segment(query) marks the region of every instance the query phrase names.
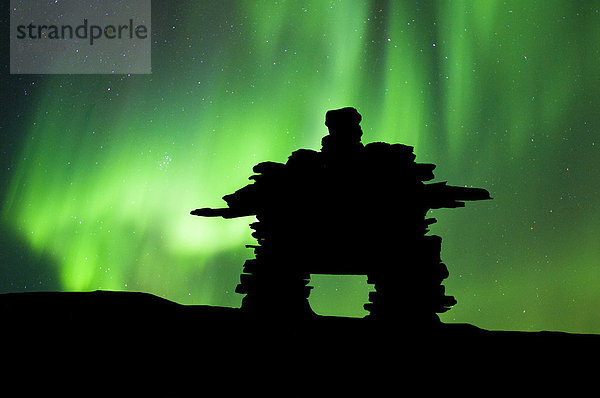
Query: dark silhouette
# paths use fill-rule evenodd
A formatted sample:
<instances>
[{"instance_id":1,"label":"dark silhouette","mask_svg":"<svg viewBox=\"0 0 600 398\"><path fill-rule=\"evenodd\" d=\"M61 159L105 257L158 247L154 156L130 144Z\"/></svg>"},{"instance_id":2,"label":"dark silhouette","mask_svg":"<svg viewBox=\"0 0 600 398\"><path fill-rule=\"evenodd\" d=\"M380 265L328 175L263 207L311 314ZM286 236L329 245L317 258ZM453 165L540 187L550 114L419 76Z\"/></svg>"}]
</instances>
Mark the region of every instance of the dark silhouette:
<instances>
[{"instance_id":1,"label":"dark silhouette","mask_svg":"<svg viewBox=\"0 0 600 398\"><path fill-rule=\"evenodd\" d=\"M426 235L428 226L437 220L425 217L430 209L464 207L464 200L490 199L489 193L483 189L448 186L444 183L423 184L433 178L434 164L416 164L412 146L379 142L362 145L361 115L352 107L327 112L325 123L330 133L323 138L321 152L303 149L293 152L286 163L262 162L254 167L253 183L223 198L229 208L217 209L202 208L192 211L193 215L231 218L255 215L258 221L250 225L258 242L254 249L256 258L246 261L237 292L245 294L242 309L252 313L296 317L314 317L308 302L309 289L307 285L310 274L343 274L366 275L375 288L365 308L370 311L369 319L396 320L401 317L407 323L422 325L436 325L440 322L436 314L446 311L456 302L454 298L446 295L440 282L448 276L448 270L440 258L441 237Z\"/></svg>"},{"instance_id":2,"label":"dark silhouette","mask_svg":"<svg viewBox=\"0 0 600 398\"><path fill-rule=\"evenodd\" d=\"M570 383L573 372L582 372L600 352L600 336L554 332L489 331L467 324L441 323L437 315L455 304L454 298L446 295L441 283L449 274L440 257L441 238L426 233L435 219L426 217L430 209L461 207L468 200L490 199L486 190L432 183L434 165L416 163L411 146L382 143L361 144L360 115L352 107L328 112L325 119L330 134L323 138L321 151L295 150L286 163L264 162L254 167L253 183L224 198L228 208L195 210L191 214L229 218L254 215L255 258L246 262L237 291L245 295L241 309L198 305L181 305L146 293L124 292L45 292L0 294L0 311L3 370L2 391L18 391L18 395L46 396L52 393L62 396L217 396L234 397L383 396L445 394L456 392L516 391L552 392L560 380ZM376 288L365 307L371 312L364 319L317 315L310 309L308 279L312 273L366 275ZM583 386L588 379L579 376L577 384ZM553 381L544 386L539 381Z\"/></svg>"}]
</instances>

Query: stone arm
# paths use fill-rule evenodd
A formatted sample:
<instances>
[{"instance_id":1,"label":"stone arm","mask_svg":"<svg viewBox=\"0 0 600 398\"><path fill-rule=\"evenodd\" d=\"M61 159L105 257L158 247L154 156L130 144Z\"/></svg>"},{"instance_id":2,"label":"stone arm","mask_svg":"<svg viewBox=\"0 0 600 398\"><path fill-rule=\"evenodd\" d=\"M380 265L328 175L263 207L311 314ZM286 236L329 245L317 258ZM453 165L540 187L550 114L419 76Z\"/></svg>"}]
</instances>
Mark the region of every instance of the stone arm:
<instances>
[{"instance_id":1,"label":"stone arm","mask_svg":"<svg viewBox=\"0 0 600 398\"><path fill-rule=\"evenodd\" d=\"M253 167L253 172L259 173L248 178L255 181L255 182L244 187L229 195L224 196L223 199L227 204L228 208L204 208L196 209L190 212L191 215L206 217L221 217L226 219L256 215L262 205L264 205L265 196L269 190L264 188L272 185L273 179L277 179L281 174L285 168L284 164L273 162L262 162Z\"/></svg>"},{"instance_id":2,"label":"stone arm","mask_svg":"<svg viewBox=\"0 0 600 398\"><path fill-rule=\"evenodd\" d=\"M466 205L463 201L492 200L488 191L481 188L473 188L453 186L447 185L445 181L439 183L427 184L424 186L424 190L427 206L429 209L450 208L463 207Z\"/></svg>"}]
</instances>

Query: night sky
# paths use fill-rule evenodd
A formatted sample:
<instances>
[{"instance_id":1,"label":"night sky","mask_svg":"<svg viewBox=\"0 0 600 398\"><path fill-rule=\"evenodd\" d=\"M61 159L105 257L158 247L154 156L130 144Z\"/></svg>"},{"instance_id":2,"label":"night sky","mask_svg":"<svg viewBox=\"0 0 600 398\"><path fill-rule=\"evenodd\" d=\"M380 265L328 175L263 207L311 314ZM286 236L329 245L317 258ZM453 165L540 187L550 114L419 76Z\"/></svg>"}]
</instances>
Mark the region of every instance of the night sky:
<instances>
[{"instance_id":1,"label":"night sky","mask_svg":"<svg viewBox=\"0 0 600 398\"><path fill-rule=\"evenodd\" d=\"M242 297L234 292L245 259L253 257L250 218L231 220L190 217L192 208L225 206L221 197L247 184L254 164L267 160L284 162L295 148L320 149L326 110L354 105L362 115L363 142L384 141L414 146L418 162L437 164L435 181L488 189L494 200L467 204L466 208L431 212L439 221L430 229L443 238L442 259L451 273L444 285L459 303L440 318L446 322L467 322L486 329L551 330L600 333L600 173L600 3L566 1L218 1L161 1L152 3L152 75L9 75L8 2L3 2L0 131L0 230L0 292L119 290L149 292L180 303L239 307ZM317 313L362 316L369 289L365 277L313 276L311 304Z\"/></svg>"}]
</instances>

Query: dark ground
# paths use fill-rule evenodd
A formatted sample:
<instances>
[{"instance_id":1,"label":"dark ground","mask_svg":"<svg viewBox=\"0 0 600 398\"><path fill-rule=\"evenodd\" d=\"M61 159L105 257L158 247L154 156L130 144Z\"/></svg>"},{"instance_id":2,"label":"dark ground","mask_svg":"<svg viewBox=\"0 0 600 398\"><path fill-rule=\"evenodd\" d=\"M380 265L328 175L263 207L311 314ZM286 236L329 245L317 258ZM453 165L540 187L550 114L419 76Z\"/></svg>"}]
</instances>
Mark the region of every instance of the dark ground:
<instances>
[{"instance_id":1,"label":"dark ground","mask_svg":"<svg viewBox=\"0 0 600 398\"><path fill-rule=\"evenodd\" d=\"M317 316L303 321L285 319L281 316L259 319L249 316L238 309L204 306L184 306L144 293L98 291L86 293L20 293L0 295L0 312L2 319L2 363L7 365L3 371L3 391L15 391L14 396L38 396L51 392L64 396L238 396L419 396L457 392L470 395L514 395L564 392L577 397L579 389L595 388L600 348L600 336L550 332L505 332L484 330L468 324L443 324L433 330L420 330L416 325L381 323L366 319Z\"/></svg>"}]
</instances>

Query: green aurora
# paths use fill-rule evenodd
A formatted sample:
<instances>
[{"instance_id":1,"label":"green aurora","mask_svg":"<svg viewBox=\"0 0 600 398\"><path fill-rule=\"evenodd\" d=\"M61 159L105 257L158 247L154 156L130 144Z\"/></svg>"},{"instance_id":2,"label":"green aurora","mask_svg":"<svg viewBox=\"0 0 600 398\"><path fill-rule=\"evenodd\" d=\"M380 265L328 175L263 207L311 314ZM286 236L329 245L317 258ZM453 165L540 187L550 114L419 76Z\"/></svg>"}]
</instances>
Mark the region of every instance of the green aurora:
<instances>
[{"instance_id":1,"label":"green aurora","mask_svg":"<svg viewBox=\"0 0 600 398\"><path fill-rule=\"evenodd\" d=\"M441 318L446 322L464 322L495 330L552 330L600 333L600 227L599 130L600 126L600 3L565 1L312 1L251 1L153 2L152 7L152 75L11 75L3 68L2 133L8 137L3 149L1 229L7 238L2 245L3 292L42 290L83 291L99 289L149 292L180 303L239 307L242 296L234 293L244 261L254 254L243 245L253 243L248 225L252 220L199 219L188 214L195 207L223 207L221 197L247 184L253 165L263 160L283 161L297 148L320 149L326 110L354 105L363 116L363 142L383 141L413 145L419 162L436 163L436 181L487 188L495 200L469 204L463 209L435 211L432 232L443 237L442 257L450 272L445 288L459 303ZM317 313L362 316L369 289L365 277L313 276L311 304Z\"/></svg>"}]
</instances>

